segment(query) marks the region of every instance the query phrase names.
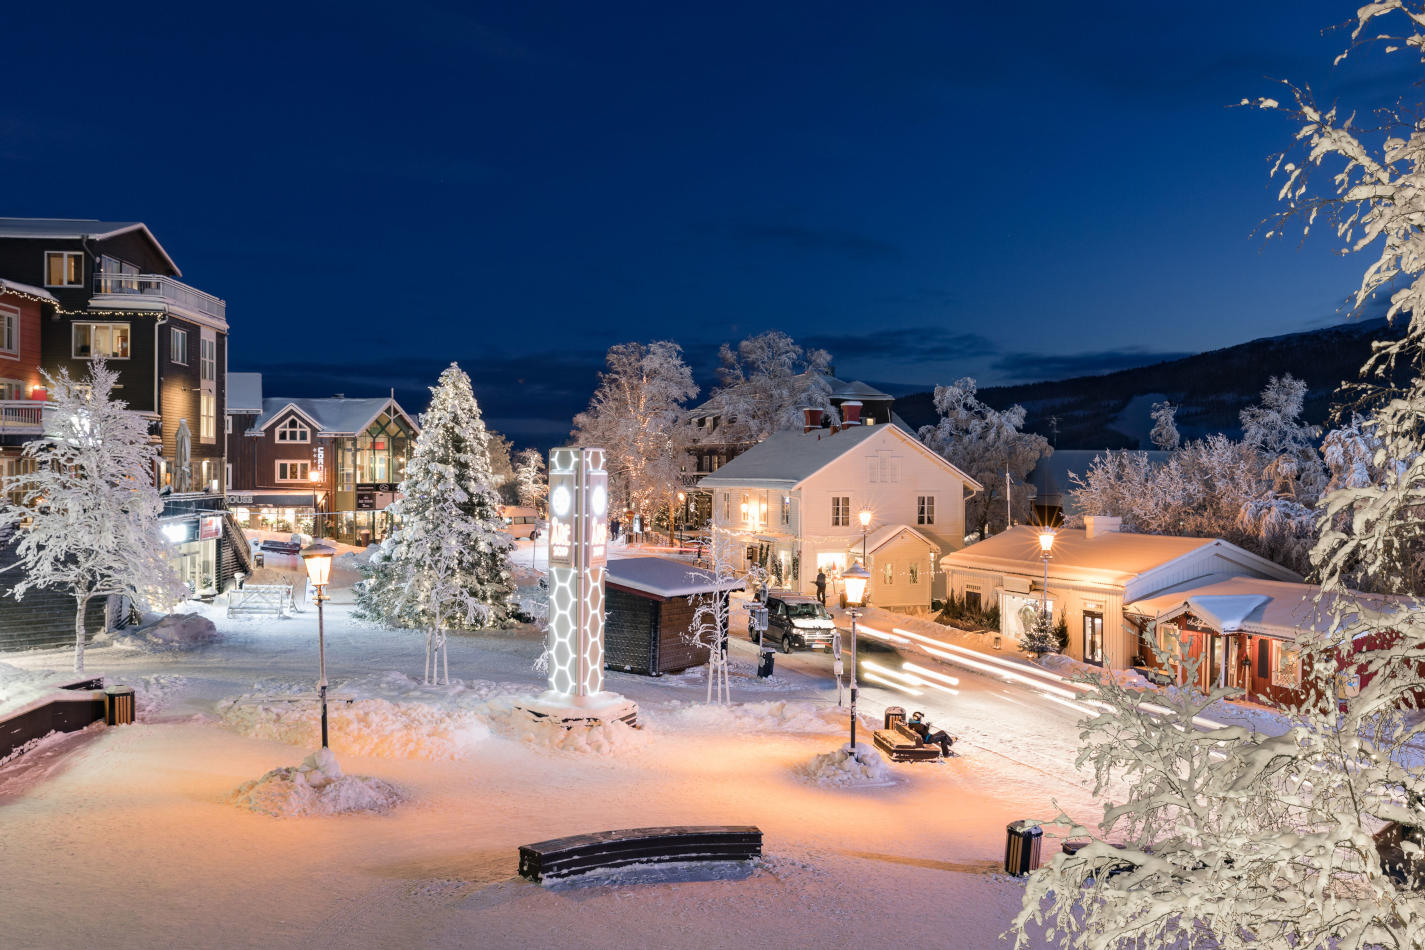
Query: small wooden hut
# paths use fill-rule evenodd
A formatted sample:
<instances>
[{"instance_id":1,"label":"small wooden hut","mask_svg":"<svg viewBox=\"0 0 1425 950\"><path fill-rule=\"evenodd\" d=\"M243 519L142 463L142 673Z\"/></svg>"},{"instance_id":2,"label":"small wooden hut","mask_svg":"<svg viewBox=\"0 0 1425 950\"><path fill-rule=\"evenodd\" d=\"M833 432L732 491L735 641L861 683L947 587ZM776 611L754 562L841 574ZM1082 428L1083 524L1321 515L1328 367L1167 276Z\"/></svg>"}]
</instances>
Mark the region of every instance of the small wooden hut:
<instances>
[{"instance_id":1,"label":"small wooden hut","mask_svg":"<svg viewBox=\"0 0 1425 950\"><path fill-rule=\"evenodd\" d=\"M742 589L742 581L724 582L722 594L716 594L718 585L712 572L679 560L657 557L614 559L607 562L606 591L605 668L651 675L675 672L706 663L709 650L690 644L685 640L700 601L713 596L727 598L731 589Z\"/></svg>"}]
</instances>

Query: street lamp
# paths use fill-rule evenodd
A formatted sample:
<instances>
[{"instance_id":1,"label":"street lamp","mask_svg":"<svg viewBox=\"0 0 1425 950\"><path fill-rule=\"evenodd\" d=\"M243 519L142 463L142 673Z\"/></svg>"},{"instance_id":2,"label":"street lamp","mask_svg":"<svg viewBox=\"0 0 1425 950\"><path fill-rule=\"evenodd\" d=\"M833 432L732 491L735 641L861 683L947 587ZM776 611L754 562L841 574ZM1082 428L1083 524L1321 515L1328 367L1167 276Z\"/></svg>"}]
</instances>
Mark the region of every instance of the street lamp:
<instances>
[{"instance_id":1,"label":"street lamp","mask_svg":"<svg viewBox=\"0 0 1425 950\"><path fill-rule=\"evenodd\" d=\"M854 757L856 753L856 706L858 687L856 675L857 663L857 633L856 622L859 616L858 609L863 602L865 589L871 574L857 561L842 574L851 618L851 638L852 656L850 690L850 754ZM869 512L862 512L866 516L863 521L869 520Z\"/></svg>"},{"instance_id":2,"label":"street lamp","mask_svg":"<svg viewBox=\"0 0 1425 950\"><path fill-rule=\"evenodd\" d=\"M1043 584L1041 591L1041 605L1040 616L1044 616L1047 610L1047 574L1049 561L1052 555L1052 550L1055 539L1056 533L1052 528L1046 527L1039 532L1038 537L1044 569Z\"/></svg>"},{"instance_id":3,"label":"street lamp","mask_svg":"<svg viewBox=\"0 0 1425 950\"><path fill-rule=\"evenodd\" d=\"M334 548L320 543L313 543L300 552L307 572L309 581L316 590L319 636L319 673L318 690L321 709L321 724L322 748L328 748L327 681L325 670L323 603L325 599L324 588L329 582L331 562L336 552Z\"/></svg>"},{"instance_id":4,"label":"street lamp","mask_svg":"<svg viewBox=\"0 0 1425 950\"><path fill-rule=\"evenodd\" d=\"M859 512L858 516L863 532L863 551L862 562L865 562L867 558L866 543L866 536L868 527L872 517L872 513L868 508L864 508Z\"/></svg>"},{"instance_id":5,"label":"street lamp","mask_svg":"<svg viewBox=\"0 0 1425 950\"><path fill-rule=\"evenodd\" d=\"M308 478L311 483L312 489L313 525L313 538L320 536L319 525L319 519L317 507L317 489L321 479L321 474L320 469L310 469Z\"/></svg>"}]
</instances>

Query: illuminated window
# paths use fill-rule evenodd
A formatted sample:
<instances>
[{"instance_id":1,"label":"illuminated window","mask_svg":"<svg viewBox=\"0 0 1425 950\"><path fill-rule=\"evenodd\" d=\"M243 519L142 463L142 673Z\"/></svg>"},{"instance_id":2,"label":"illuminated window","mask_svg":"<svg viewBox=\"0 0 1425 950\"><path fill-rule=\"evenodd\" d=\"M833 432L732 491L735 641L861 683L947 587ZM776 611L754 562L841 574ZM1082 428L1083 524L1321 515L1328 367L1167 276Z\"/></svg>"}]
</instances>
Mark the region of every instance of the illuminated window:
<instances>
[{"instance_id":1,"label":"illuminated window","mask_svg":"<svg viewBox=\"0 0 1425 950\"><path fill-rule=\"evenodd\" d=\"M95 358L116 359L129 359L130 326L126 323L76 323L73 327L72 354L75 359L91 359Z\"/></svg>"},{"instance_id":2,"label":"illuminated window","mask_svg":"<svg viewBox=\"0 0 1425 950\"><path fill-rule=\"evenodd\" d=\"M1291 688L1299 687L1301 679L1301 662L1299 650L1288 648L1284 643L1273 643L1272 647L1276 658L1275 671L1273 681L1275 685Z\"/></svg>"},{"instance_id":3,"label":"illuminated window","mask_svg":"<svg viewBox=\"0 0 1425 950\"><path fill-rule=\"evenodd\" d=\"M0 305L0 354L18 356L19 350L19 321L20 313L18 308Z\"/></svg>"},{"instance_id":4,"label":"illuminated window","mask_svg":"<svg viewBox=\"0 0 1425 950\"><path fill-rule=\"evenodd\" d=\"M77 287L83 284L83 256L81 252L61 251L63 252L45 252L45 282L47 287Z\"/></svg>"},{"instance_id":5,"label":"illuminated window","mask_svg":"<svg viewBox=\"0 0 1425 950\"><path fill-rule=\"evenodd\" d=\"M922 525L933 525L935 522L935 496L918 496L917 509L917 524Z\"/></svg>"},{"instance_id":6,"label":"illuminated window","mask_svg":"<svg viewBox=\"0 0 1425 950\"><path fill-rule=\"evenodd\" d=\"M200 437L203 442L212 443L216 441L216 403L215 394L204 392L200 394Z\"/></svg>"},{"instance_id":7,"label":"illuminated window","mask_svg":"<svg viewBox=\"0 0 1425 950\"><path fill-rule=\"evenodd\" d=\"M309 443L311 429L294 417L289 419L278 427L276 431L276 441L288 443Z\"/></svg>"},{"instance_id":8,"label":"illuminated window","mask_svg":"<svg viewBox=\"0 0 1425 950\"><path fill-rule=\"evenodd\" d=\"M786 526L790 525L791 519L791 500L789 496L783 496L781 500L781 506L780 521L781 525Z\"/></svg>"},{"instance_id":9,"label":"illuminated window","mask_svg":"<svg viewBox=\"0 0 1425 950\"><path fill-rule=\"evenodd\" d=\"M849 496L832 496L832 527L839 527L850 526L850 513Z\"/></svg>"},{"instance_id":10,"label":"illuminated window","mask_svg":"<svg viewBox=\"0 0 1425 950\"><path fill-rule=\"evenodd\" d=\"M886 585L891 585L894 581L893 562L886 562L882 568L883 582Z\"/></svg>"},{"instance_id":11,"label":"illuminated window","mask_svg":"<svg viewBox=\"0 0 1425 950\"><path fill-rule=\"evenodd\" d=\"M919 566L916 562L912 562L909 566L909 583L914 584L918 584L919 580Z\"/></svg>"},{"instance_id":12,"label":"illuminated window","mask_svg":"<svg viewBox=\"0 0 1425 950\"><path fill-rule=\"evenodd\" d=\"M187 365L188 361L188 335L186 331L177 327L171 328L170 358L173 363Z\"/></svg>"},{"instance_id":13,"label":"illuminated window","mask_svg":"<svg viewBox=\"0 0 1425 950\"><path fill-rule=\"evenodd\" d=\"M276 479L283 482L290 481L307 482L310 468L310 461L282 460L276 462Z\"/></svg>"}]
</instances>

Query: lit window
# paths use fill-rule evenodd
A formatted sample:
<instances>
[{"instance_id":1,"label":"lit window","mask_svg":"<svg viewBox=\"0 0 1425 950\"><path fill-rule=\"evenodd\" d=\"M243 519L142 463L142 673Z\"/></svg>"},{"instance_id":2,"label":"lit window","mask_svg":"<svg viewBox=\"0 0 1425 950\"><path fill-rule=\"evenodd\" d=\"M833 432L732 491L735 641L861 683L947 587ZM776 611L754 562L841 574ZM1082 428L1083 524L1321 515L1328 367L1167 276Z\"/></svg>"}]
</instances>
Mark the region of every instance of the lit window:
<instances>
[{"instance_id":1,"label":"lit window","mask_svg":"<svg viewBox=\"0 0 1425 950\"><path fill-rule=\"evenodd\" d=\"M919 580L919 565L913 561L909 566L909 583L914 584L918 584Z\"/></svg>"},{"instance_id":2,"label":"lit window","mask_svg":"<svg viewBox=\"0 0 1425 950\"><path fill-rule=\"evenodd\" d=\"M62 251L64 252L45 252L45 279L47 287L75 287L82 286L83 278L83 256L81 252Z\"/></svg>"},{"instance_id":3,"label":"lit window","mask_svg":"<svg viewBox=\"0 0 1425 950\"><path fill-rule=\"evenodd\" d=\"M277 442L298 443L306 443L310 441L310 428L302 423L294 417L289 419L277 428L276 437Z\"/></svg>"},{"instance_id":4,"label":"lit window","mask_svg":"<svg viewBox=\"0 0 1425 950\"><path fill-rule=\"evenodd\" d=\"M215 394L204 392L200 394L200 437L202 441L211 443L216 441L216 403Z\"/></svg>"},{"instance_id":5,"label":"lit window","mask_svg":"<svg viewBox=\"0 0 1425 950\"><path fill-rule=\"evenodd\" d=\"M918 504L917 523L920 525L933 525L935 522L935 496L918 496Z\"/></svg>"},{"instance_id":6,"label":"lit window","mask_svg":"<svg viewBox=\"0 0 1425 950\"><path fill-rule=\"evenodd\" d=\"M277 474L277 481L307 481L310 468L310 461L284 461L276 462Z\"/></svg>"},{"instance_id":7,"label":"lit window","mask_svg":"<svg viewBox=\"0 0 1425 950\"><path fill-rule=\"evenodd\" d=\"M186 331L175 326L171 331L170 357L173 364L188 365L188 335Z\"/></svg>"},{"instance_id":8,"label":"lit window","mask_svg":"<svg viewBox=\"0 0 1425 950\"><path fill-rule=\"evenodd\" d=\"M1299 688L1301 677L1301 669L1300 650L1287 648L1283 643L1274 643L1273 648L1276 658L1276 667L1273 681L1275 685L1291 688Z\"/></svg>"},{"instance_id":9,"label":"lit window","mask_svg":"<svg viewBox=\"0 0 1425 950\"><path fill-rule=\"evenodd\" d=\"M893 563L889 562L886 562L883 567L882 571L884 584L889 585L893 584L894 578Z\"/></svg>"},{"instance_id":10,"label":"lit window","mask_svg":"<svg viewBox=\"0 0 1425 950\"><path fill-rule=\"evenodd\" d=\"M832 527L839 527L849 526L850 522L849 505L849 496L832 496Z\"/></svg>"},{"instance_id":11,"label":"lit window","mask_svg":"<svg viewBox=\"0 0 1425 950\"><path fill-rule=\"evenodd\" d=\"M130 326L126 323L76 323L73 327L73 337L72 356L77 359L129 359Z\"/></svg>"},{"instance_id":12,"label":"lit window","mask_svg":"<svg viewBox=\"0 0 1425 950\"><path fill-rule=\"evenodd\" d=\"M791 521L791 500L789 496L783 496L781 502L781 512L780 523L784 526L789 526Z\"/></svg>"},{"instance_id":13,"label":"lit window","mask_svg":"<svg viewBox=\"0 0 1425 950\"><path fill-rule=\"evenodd\" d=\"M20 313L17 307L0 306L0 354L19 356L19 323Z\"/></svg>"}]
</instances>

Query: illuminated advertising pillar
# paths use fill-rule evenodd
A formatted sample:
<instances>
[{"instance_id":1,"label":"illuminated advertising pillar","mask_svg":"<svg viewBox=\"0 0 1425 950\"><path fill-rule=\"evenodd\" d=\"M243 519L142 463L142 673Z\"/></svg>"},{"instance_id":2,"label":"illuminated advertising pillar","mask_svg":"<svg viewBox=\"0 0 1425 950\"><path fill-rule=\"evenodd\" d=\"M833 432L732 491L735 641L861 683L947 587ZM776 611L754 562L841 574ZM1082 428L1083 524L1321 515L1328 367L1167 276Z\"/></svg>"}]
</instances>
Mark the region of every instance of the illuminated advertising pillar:
<instances>
[{"instance_id":1,"label":"illuminated advertising pillar","mask_svg":"<svg viewBox=\"0 0 1425 950\"><path fill-rule=\"evenodd\" d=\"M552 694L577 698L591 697L603 692L604 599L608 533L608 482L603 449L564 447L552 450L549 465L549 625L550 645L549 686Z\"/></svg>"}]
</instances>

